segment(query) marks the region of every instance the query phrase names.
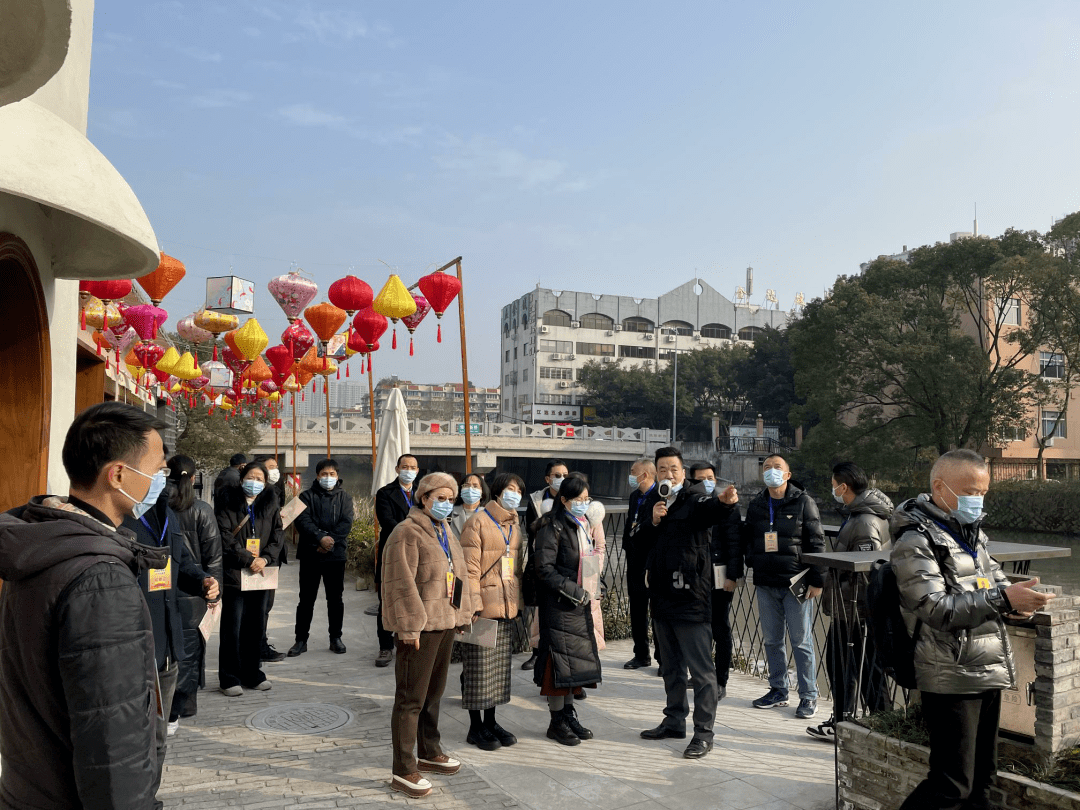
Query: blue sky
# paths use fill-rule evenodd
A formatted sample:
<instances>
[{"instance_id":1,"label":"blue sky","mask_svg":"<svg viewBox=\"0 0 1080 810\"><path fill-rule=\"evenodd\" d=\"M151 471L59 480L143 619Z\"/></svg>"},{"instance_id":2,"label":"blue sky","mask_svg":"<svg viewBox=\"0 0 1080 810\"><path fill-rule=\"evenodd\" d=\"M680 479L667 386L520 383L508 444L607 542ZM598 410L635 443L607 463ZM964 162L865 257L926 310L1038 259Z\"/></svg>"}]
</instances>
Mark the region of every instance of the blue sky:
<instances>
[{"instance_id":1,"label":"blue sky","mask_svg":"<svg viewBox=\"0 0 1080 810\"><path fill-rule=\"evenodd\" d=\"M751 264L755 269L755 303L772 287L787 310L798 291L813 299L868 259L970 230L976 202L981 232L997 235L1009 226L1046 231L1053 219L1080 208L1080 163L1075 158L1080 118L1080 11L1075 3L686 3L598 2L504 3L364 2L129 2L97 0L88 135L133 186L165 250L186 262L189 276L165 302L173 321L201 305L205 277L232 273L256 281L257 315L274 340L287 323L264 285L295 261L325 287L350 271L379 289L392 264L409 284L431 267L464 255L471 378L479 385L498 385L499 308L535 286L652 297L698 275L730 298ZM434 343L434 318L419 328L417 356L383 349L376 357L375 371L428 382L456 376L456 309L441 345Z\"/></svg>"}]
</instances>

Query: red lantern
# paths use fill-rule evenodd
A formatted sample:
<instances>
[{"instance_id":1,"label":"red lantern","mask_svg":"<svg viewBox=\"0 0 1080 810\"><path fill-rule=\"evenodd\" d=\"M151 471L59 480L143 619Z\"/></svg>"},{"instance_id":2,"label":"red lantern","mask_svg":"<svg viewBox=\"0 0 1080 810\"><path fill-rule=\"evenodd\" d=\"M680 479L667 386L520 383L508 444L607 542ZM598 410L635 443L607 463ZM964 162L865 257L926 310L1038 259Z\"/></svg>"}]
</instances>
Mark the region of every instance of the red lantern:
<instances>
[{"instance_id":1,"label":"red lantern","mask_svg":"<svg viewBox=\"0 0 1080 810\"><path fill-rule=\"evenodd\" d=\"M161 252L159 266L151 273L137 279L139 284L147 294L154 305L158 305L163 299L184 277L186 273L184 264L176 259Z\"/></svg>"},{"instance_id":2,"label":"red lantern","mask_svg":"<svg viewBox=\"0 0 1080 810\"><path fill-rule=\"evenodd\" d=\"M373 292L371 287L364 281L354 276L350 275L336 281L329 287L328 296L331 303L338 308L344 310L350 318L355 312L371 306L373 301Z\"/></svg>"},{"instance_id":3,"label":"red lantern","mask_svg":"<svg viewBox=\"0 0 1080 810\"><path fill-rule=\"evenodd\" d=\"M402 318L402 322L408 329L410 336L410 346L409 353L411 357L414 354L413 341L413 334L418 326L431 310L431 307L425 297L417 293L413 293L412 296L416 304L417 309L413 314Z\"/></svg>"},{"instance_id":4,"label":"red lantern","mask_svg":"<svg viewBox=\"0 0 1080 810\"><path fill-rule=\"evenodd\" d=\"M282 344L291 348L294 360L300 360L314 344L314 337L311 332L302 321L296 320L282 333L281 338Z\"/></svg>"},{"instance_id":5,"label":"red lantern","mask_svg":"<svg viewBox=\"0 0 1080 810\"><path fill-rule=\"evenodd\" d=\"M455 277L440 271L423 277L419 280L418 285L421 291L427 299L436 314L437 319L441 319L442 315L460 292L462 283ZM441 323L438 330L438 342L441 342Z\"/></svg>"},{"instance_id":6,"label":"red lantern","mask_svg":"<svg viewBox=\"0 0 1080 810\"><path fill-rule=\"evenodd\" d=\"M91 280L80 281L80 290L100 299L106 304L123 298L130 294L132 289L132 283L128 278L118 280L103 280L99 281Z\"/></svg>"},{"instance_id":7,"label":"red lantern","mask_svg":"<svg viewBox=\"0 0 1080 810\"><path fill-rule=\"evenodd\" d=\"M291 372L295 361L292 352L289 347L282 345L277 345L266 350L265 355L271 366L273 371L284 380Z\"/></svg>"},{"instance_id":8,"label":"red lantern","mask_svg":"<svg viewBox=\"0 0 1080 810\"><path fill-rule=\"evenodd\" d=\"M386 317L369 308L362 309L356 313L352 322L354 333L350 338L350 345L356 351L362 351L356 346L363 345L367 351L378 342L378 338L388 329L388 322ZM353 345L351 341L355 335L359 335L359 340L363 342Z\"/></svg>"}]
</instances>

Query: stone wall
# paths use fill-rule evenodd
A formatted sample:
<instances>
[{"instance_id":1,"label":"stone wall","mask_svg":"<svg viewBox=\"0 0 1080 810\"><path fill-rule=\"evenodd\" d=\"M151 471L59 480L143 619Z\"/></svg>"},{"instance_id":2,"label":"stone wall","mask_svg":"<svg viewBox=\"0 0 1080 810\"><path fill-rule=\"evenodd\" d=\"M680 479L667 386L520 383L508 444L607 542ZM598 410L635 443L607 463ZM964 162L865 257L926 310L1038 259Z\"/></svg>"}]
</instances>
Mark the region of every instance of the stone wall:
<instances>
[{"instance_id":1,"label":"stone wall","mask_svg":"<svg viewBox=\"0 0 1080 810\"><path fill-rule=\"evenodd\" d=\"M927 748L887 737L855 724L846 722L838 725L838 771L841 810L891 810L897 808L927 773L929 752ZM1080 795L1038 783L1017 775L999 772L991 789L991 805L1000 810L1080 810Z\"/></svg>"},{"instance_id":2,"label":"stone wall","mask_svg":"<svg viewBox=\"0 0 1080 810\"><path fill-rule=\"evenodd\" d=\"M1080 597L1061 596L1059 588L1054 589L1060 594L1049 603L1048 608L1035 614L1031 620L1035 627L1035 681L1032 688L1032 695L1035 708L1035 746L1045 755L1049 756L1080 742L1080 636Z\"/></svg>"}]
</instances>

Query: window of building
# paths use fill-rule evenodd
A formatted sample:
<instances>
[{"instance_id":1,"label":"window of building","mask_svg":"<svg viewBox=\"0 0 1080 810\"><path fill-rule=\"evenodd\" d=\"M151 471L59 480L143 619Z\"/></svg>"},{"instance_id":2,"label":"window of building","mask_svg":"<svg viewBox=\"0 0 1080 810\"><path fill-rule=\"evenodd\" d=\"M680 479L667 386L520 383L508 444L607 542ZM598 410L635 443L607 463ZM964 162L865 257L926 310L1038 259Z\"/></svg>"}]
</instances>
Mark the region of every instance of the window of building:
<instances>
[{"instance_id":1,"label":"window of building","mask_svg":"<svg viewBox=\"0 0 1080 810\"><path fill-rule=\"evenodd\" d=\"M514 347L513 351L513 355L514 359L518 359L518 348Z\"/></svg>"},{"instance_id":2,"label":"window of building","mask_svg":"<svg viewBox=\"0 0 1080 810\"><path fill-rule=\"evenodd\" d=\"M540 350L568 354L573 353L574 346L572 341L562 341L543 339L540 342Z\"/></svg>"},{"instance_id":3,"label":"window of building","mask_svg":"<svg viewBox=\"0 0 1080 810\"><path fill-rule=\"evenodd\" d=\"M615 357L615 344L604 344L596 343L576 342L576 351L578 354L598 356L606 356Z\"/></svg>"},{"instance_id":4,"label":"window of building","mask_svg":"<svg viewBox=\"0 0 1080 810\"><path fill-rule=\"evenodd\" d=\"M765 331L763 327L753 326L748 326L740 329L738 334L740 340L749 341L756 341Z\"/></svg>"},{"instance_id":5,"label":"window of building","mask_svg":"<svg viewBox=\"0 0 1080 810\"><path fill-rule=\"evenodd\" d=\"M1002 442L1024 441L1026 438L1026 429L1021 426L1009 426L1001 429L999 436Z\"/></svg>"},{"instance_id":6,"label":"window of building","mask_svg":"<svg viewBox=\"0 0 1080 810\"><path fill-rule=\"evenodd\" d=\"M654 359L656 358L656 351L655 347L638 345L619 345L619 357Z\"/></svg>"},{"instance_id":7,"label":"window of building","mask_svg":"<svg viewBox=\"0 0 1080 810\"><path fill-rule=\"evenodd\" d=\"M538 394L536 400L536 404L559 405L570 405L572 400L571 395L543 394Z\"/></svg>"},{"instance_id":8,"label":"window of building","mask_svg":"<svg viewBox=\"0 0 1080 810\"><path fill-rule=\"evenodd\" d=\"M510 358L509 355L510 353L508 348L505 352L505 362L509 362Z\"/></svg>"},{"instance_id":9,"label":"window of building","mask_svg":"<svg viewBox=\"0 0 1080 810\"><path fill-rule=\"evenodd\" d=\"M523 408L529 404L529 395L518 395L518 407Z\"/></svg>"},{"instance_id":10,"label":"window of building","mask_svg":"<svg viewBox=\"0 0 1080 810\"><path fill-rule=\"evenodd\" d=\"M539 370L540 372L539 379L573 380L573 368L546 367L541 366Z\"/></svg>"},{"instance_id":11,"label":"window of building","mask_svg":"<svg viewBox=\"0 0 1080 810\"><path fill-rule=\"evenodd\" d=\"M1019 298L1010 298L1005 300L999 299L998 304L999 316L1001 324L1017 325L1021 325L1021 303Z\"/></svg>"},{"instance_id":12,"label":"window of building","mask_svg":"<svg viewBox=\"0 0 1080 810\"><path fill-rule=\"evenodd\" d=\"M1059 411L1055 411L1043 410L1041 414L1042 424L1042 433L1045 438L1067 438L1066 420Z\"/></svg>"},{"instance_id":13,"label":"window of building","mask_svg":"<svg viewBox=\"0 0 1080 810\"><path fill-rule=\"evenodd\" d=\"M571 316L563 310L554 309L545 312L542 318L542 324L550 326L562 326L569 327L571 324Z\"/></svg>"},{"instance_id":14,"label":"window of building","mask_svg":"<svg viewBox=\"0 0 1080 810\"><path fill-rule=\"evenodd\" d=\"M580 323L582 328L609 330L613 329L614 323L613 319L605 315L598 313L590 313L581 316Z\"/></svg>"},{"instance_id":15,"label":"window of building","mask_svg":"<svg viewBox=\"0 0 1080 810\"><path fill-rule=\"evenodd\" d=\"M664 323L661 327L662 334L675 334L687 336L692 336L693 332L693 326L685 321L672 320Z\"/></svg>"},{"instance_id":16,"label":"window of building","mask_svg":"<svg viewBox=\"0 0 1080 810\"><path fill-rule=\"evenodd\" d=\"M731 328L725 325L716 323L710 323L702 327L700 331L702 337L720 339L730 339L732 334Z\"/></svg>"},{"instance_id":17,"label":"window of building","mask_svg":"<svg viewBox=\"0 0 1080 810\"><path fill-rule=\"evenodd\" d=\"M645 333L654 331L655 325L651 320L640 317L631 317L623 320L622 325L624 331L633 332Z\"/></svg>"},{"instance_id":18,"label":"window of building","mask_svg":"<svg viewBox=\"0 0 1080 810\"><path fill-rule=\"evenodd\" d=\"M1046 379L1063 379L1065 376L1065 363L1063 355L1057 353L1047 352L1040 352L1040 376Z\"/></svg>"},{"instance_id":19,"label":"window of building","mask_svg":"<svg viewBox=\"0 0 1080 810\"><path fill-rule=\"evenodd\" d=\"M510 399L506 397L503 401L503 409L506 413L510 411Z\"/></svg>"},{"instance_id":20,"label":"window of building","mask_svg":"<svg viewBox=\"0 0 1080 810\"><path fill-rule=\"evenodd\" d=\"M528 367L524 367L522 371L522 380L523 382L528 381Z\"/></svg>"}]
</instances>

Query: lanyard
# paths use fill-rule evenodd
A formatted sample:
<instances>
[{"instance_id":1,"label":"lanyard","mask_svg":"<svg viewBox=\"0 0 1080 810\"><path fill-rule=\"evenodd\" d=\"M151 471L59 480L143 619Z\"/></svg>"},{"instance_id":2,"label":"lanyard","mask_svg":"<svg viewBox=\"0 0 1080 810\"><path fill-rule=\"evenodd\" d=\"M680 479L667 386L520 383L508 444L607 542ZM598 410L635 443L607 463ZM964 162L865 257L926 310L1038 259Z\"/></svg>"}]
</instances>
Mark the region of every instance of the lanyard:
<instances>
[{"instance_id":1,"label":"lanyard","mask_svg":"<svg viewBox=\"0 0 1080 810\"><path fill-rule=\"evenodd\" d=\"M437 523L432 520L432 525L442 549L447 557L450 571L453 572L453 563L446 529L443 523Z\"/></svg>"},{"instance_id":2,"label":"lanyard","mask_svg":"<svg viewBox=\"0 0 1080 810\"><path fill-rule=\"evenodd\" d=\"M977 572L979 568L977 551L973 549L962 539L952 531L950 527L934 519L935 524L948 533L968 555L972 556Z\"/></svg>"},{"instance_id":3,"label":"lanyard","mask_svg":"<svg viewBox=\"0 0 1080 810\"><path fill-rule=\"evenodd\" d=\"M641 494L633 517L632 525L637 525L639 518L641 509L649 493L656 487L655 481L645 493Z\"/></svg>"},{"instance_id":4,"label":"lanyard","mask_svg":"<svg viewBox=\"0 0 1080 810\"><path fill-rule=\"evenodd\" d=\"M410 509L413 507L413 502L408 491L401 487L401 491Z\"/></svg>"},{"instance_id":5,"label":"lanyard","mask_svg":"<svg viewBox=\"0 0 1080 810\"><path fill-rule=\"evenodd\" d=\"M496 526L503 537L506 544L506 555L509 556L510 552L510 542L513 532L513 527L511 526L509 533L505 533L499 523L486 507L484 511Z\"/></svg>"},{"instance_id":6,"label":"lanyard","mask_svg":"<svg viewBox=\"0 0 1080 810\"><path fill-rule=\"evenodd\" d=\"M774 500L770 495L769 499L770 529L773 528L775 520L774 517Z\"/></svg>"},{"instance_id":7,"label":"lanyard","mask_svg":"<svg viewBox=\"0 0 1080 810\"><path fill-rule=\"evenodd\" d=\"M169 522L168 516L166 516L165 522L159 539L157 543L158 547L162 547L166 544L164 542L168 528ZM140 516L140 520L147 529L152 535L153 530L149 523L144 516Z\"/></svg>"}]
</instances>

